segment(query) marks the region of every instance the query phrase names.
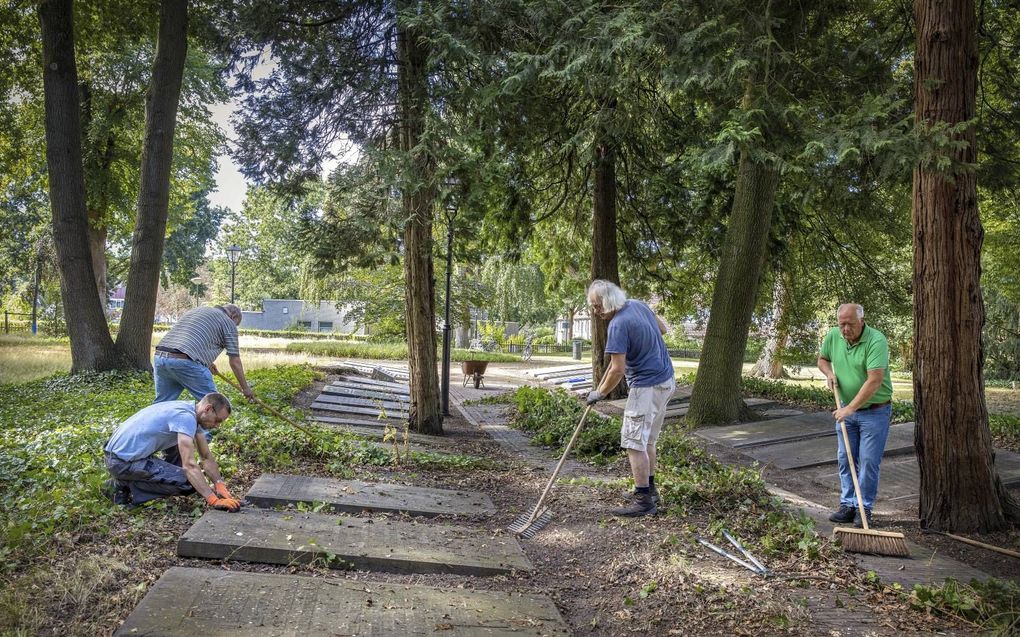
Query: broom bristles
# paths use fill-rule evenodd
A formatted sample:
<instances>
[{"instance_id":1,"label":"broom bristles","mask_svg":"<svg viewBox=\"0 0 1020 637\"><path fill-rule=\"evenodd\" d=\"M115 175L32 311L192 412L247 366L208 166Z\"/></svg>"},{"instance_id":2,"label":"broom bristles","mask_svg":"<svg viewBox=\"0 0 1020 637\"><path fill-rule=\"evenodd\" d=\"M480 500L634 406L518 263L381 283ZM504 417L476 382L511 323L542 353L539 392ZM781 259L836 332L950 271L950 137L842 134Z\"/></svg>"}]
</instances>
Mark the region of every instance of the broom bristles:
<instances>
[{"instance_id":1,"label":"broom bristles","mask_svg":"<svg viewBox=\"0 0 1020 637\"><path fill-rule=\"evenodd\" d=\"M849 552L900 557L909 557L910 553L904 534L900 533L850 528L835 527L833 531L833 540L838 541L845 551Z\"/></svg>"}]
</instances>

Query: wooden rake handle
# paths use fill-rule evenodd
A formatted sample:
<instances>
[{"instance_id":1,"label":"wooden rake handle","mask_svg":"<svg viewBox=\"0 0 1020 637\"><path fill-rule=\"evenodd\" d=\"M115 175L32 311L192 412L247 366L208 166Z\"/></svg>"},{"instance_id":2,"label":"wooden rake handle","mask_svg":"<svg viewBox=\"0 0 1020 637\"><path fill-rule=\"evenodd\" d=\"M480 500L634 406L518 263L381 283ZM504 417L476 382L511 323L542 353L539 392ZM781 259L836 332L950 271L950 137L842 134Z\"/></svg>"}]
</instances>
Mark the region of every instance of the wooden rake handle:
<instances>
[{"instance_id":1,"label":"wooden rake handle","mask_svg":"<svg viewBox=\"0 0 1020 637\"><path fill-rule=\"evenodd\" d=\"M526 525L530 525L538 517L542 506L571 450L584 426L586 419L592 409L592 405L588 405L584 411L564 451L562 456L552 474Z\"/></svg>"},{"instance_id":2,"label":"wooden rake handle","mask_svg":"<svg viewBox=\"0 0 1020 637\"><path fill-rule=\"evenodd\" d=\"M850 443L848 434L844 420L840 418L839 422L846 452L850 471L855 491L858 507L864 509L860 486L856 471L854 458L850 447ZM832 390L838 410L843 407L842 402L837 389L838 379L833 383ZM861 515L862 524L865 531L870 530L866 512L862 510Z\"/></svg>"},{"instance_id":3,"label":"wooden rake handle","mask_svg":"<svg viewBox=\"0 0 1020 637\"><path fill-rule=\"evenodd\" d=\"M271 406L252 394L252 399L259 405L268 411L277 418L289 424L295 428L301 431L312 440L317 440L317 438L311 431L297 423ZM217 370L216 375L218 376L239 392L243 393L240 387L234 382Z\"/></svg>"}]
</instances>

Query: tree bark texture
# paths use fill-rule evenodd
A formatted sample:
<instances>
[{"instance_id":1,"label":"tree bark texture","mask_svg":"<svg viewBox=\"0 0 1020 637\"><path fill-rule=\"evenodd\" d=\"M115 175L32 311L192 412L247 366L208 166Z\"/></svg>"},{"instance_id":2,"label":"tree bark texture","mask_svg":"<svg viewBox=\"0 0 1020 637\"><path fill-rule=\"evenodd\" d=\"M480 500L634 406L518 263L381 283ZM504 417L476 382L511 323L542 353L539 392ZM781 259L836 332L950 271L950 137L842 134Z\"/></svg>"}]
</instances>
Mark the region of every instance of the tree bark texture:
<instances>
[{"instance_id":1,"label":"tree bark texture","mask_svg":"<svg viewBox=\"0 0 1020 637\"><path fill-rule=\"evenodd\" d=\"M171 166L173 158L173 143L187 49L188 0L163 0L161 4L158 38L152 76L146 100L146 111L137 220L133 235L129 274L125 294L125 303L117 340L118 347L133 366L142 369L151 369L150 356L151 339L167 225Z\"/></svg>"},{"instance_id":2,"label":"tree bark texture","mask_svg":"<svg viewBox=\"0 0 1020 637\"><path fill-rule=\"evenodd\" d=\"M106 222L106 207L91 205L86 197L89 235L88 237L98 294L104 313L108 315L108 294L106 282L107 274L106 244L108 233ZM93 110L91 85L87 82L82 82L79 89L82 113L82 122L84 130L88 131L92 124L94 115ZM111 132L100 161L100 172L108 172L112 161L113 141ZM95 187L93 183L88 183L86 189L86 194L90 189L95 194ZM85 174L89 173L86 168Z\"/></svg>"},{"instance_id":3,"label":"tree bark texture","mask_svg":"<svg viewBox=\"0 0 1020 637\"><path fill-rule=\"evenodd\" d=\"M591 278L606 280L619 285L619 267L618 263L615 150L611 143L604 141L596 144L594 151L593 217ZM592 365L594 386L598 386L608 366L605 351L607 336L608 322L591 312ZM627 396L626 381L621 381L608 398L615 399Z\"/></svg>"},{"instance_id":4,"label":"tree bark texture","mask_svg":"<svg viewBox=\"0 0 1020 637\"><path fill-rule=\"evenodd\" d=\"M740 157L731 214L713 294L713 299L701 357L686 419L690 425L727 423L750 416L741 396L741 374L748 333L763 270L775 194L779 180L779 172L774 166L756 161L744 150Z\"/></svg>"},{"instance_id":5,"label":"tree bark texture","mask_svg":"<svg viewBox=\"0 0 1020 637\"><path fill-rule=\"evenodd\" d=\"M975 173L969 167L976 163L976 134L973 126L955 135L965 146L945 151L965 166L950 173L922 163L914 170L913 183L914 271L914 348L915 446L920 467L919 517L923 528L960 532L985 532L1007 528L1009 519L1019 520L1017 505L1003 487L995 467L983 383L984 355L981 338L985 316L980 283L980 254L984 235L977 208ZM915 112L917 125L922 131L941 124L957 125L975 118L976 82L979 62L976 41L975 9L972 0L916 0Z\"/></svg>"},{"instance_id":6,"label":"tree bark texture","mask_svg":"<svg viewBox=\"0 0 1020 637\"><path fill-rule=\"evenodd\" d=\"M776 279L773 290L773 302L771 310L771 320L767 325L764 335L765 342L759 358L749 372L748 376L776 379L785 378L786 374L782 361L782 355L788 339L789 331L785 321L786 307L788 300L786 280L783 273L777 273Z\"/></svg>"},{"instance_id":7,"label":"tree bark texture","mask_svg":"<svg viewBox=\"0 0 1020 637\"><path fill-rule=\"evenodd\" d=\"M59 267L61 291L66 322L71 344L72 373L113 369L118 366L120 358L111 338L100 298L98 294L90 249L82 157L79 92L74 49L73 9L71 0L45 0L38 5L43 43L43 72L46 148L53 232Z\"/></svg>"},{"instance_id":8,"label":"tree bark texture","mask_svg":"<svg viewBox=\"0 0 1020 637\"><path fill-rule=\"evenodd\" d=\"M409 157L412 174L406 179L402 193L402 203L405 221L404 236L405 251L404 260L406 323L409 357L410 387L410 426L413 431L439 436L443 433L437 370L434 300L434 277L432 255L432 227L436 194L432 181L435 165L433 156L421 142L426 114L429 105L426 64L428 52L415 30L400 26L398 30L398 67L401 150Z\"/></svg>"}]
</instances>

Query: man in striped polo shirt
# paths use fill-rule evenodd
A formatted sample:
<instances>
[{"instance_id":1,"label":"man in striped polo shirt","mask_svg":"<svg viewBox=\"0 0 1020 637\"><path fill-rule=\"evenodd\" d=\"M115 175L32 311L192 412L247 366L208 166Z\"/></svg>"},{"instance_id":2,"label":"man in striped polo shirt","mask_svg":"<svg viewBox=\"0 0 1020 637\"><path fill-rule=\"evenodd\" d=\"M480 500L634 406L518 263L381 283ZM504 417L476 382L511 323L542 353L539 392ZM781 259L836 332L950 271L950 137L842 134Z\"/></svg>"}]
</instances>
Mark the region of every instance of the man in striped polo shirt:
<instances>
[{"instance_id":1,"label":"man in striped polo shirt","mask_svg":"<svg viewBox=\"0 0 1020 637\"><path fill-rule=\"evenodd\" d=\"M253 400L253 394L247 382L240 357L237 328L243 315L237 305L228 304L214 307L200 307L187 312L162 339L156 348L154 363L156 403L177 400L185 388L199 401L206 395L217 391L211 374L217 371L214 362L222 350L226 350L230 366L246 398Z\"/></svg>"}]
</instances>

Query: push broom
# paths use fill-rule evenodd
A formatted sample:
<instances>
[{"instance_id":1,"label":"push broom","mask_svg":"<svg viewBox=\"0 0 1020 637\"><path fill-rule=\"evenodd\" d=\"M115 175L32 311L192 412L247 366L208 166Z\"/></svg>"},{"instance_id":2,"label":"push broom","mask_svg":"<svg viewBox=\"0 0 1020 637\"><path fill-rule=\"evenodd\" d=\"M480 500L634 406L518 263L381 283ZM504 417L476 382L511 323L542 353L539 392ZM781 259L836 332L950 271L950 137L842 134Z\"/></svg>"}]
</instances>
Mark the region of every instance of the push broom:
<instances>
[{"instance_id":1,"label":"push broom","mask_svg":"<svg viewBox=\"0 0 1020 637\"><path fill-rule=\"evenodd\" d=\"M540 498L532 511L519 516L512 524L508 526L507 530L523 539L528 539L532 537L549 523L554 515L548 508L543 509L542 506L583 427L592 406L588 405L584 411L577 426L549 480Z\"/></svg>"},{"instance_id":2,"label":"push broom","mask_svg":"<svg viewBox=\"0 0 1020 637\"><path fill-rule=\"evenodd\" d=\"M840 418L839 423L858 506L861 510L862 528L834 527L832 536L833 540L838 540L842 547L849 552L901 557L909 557L910 553L906 543L904 534L896 532L884 532L870 529L868 517L863 508L863 501L845 421ZM834 382L832 390L838 409L843 406Z\"/></svg>"}]
</instances>

